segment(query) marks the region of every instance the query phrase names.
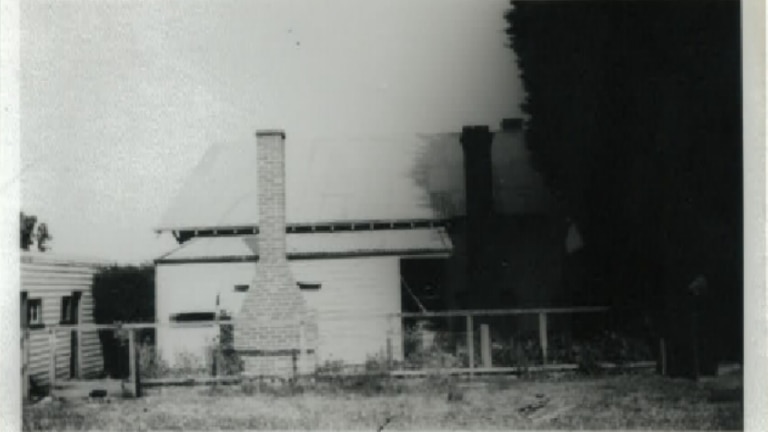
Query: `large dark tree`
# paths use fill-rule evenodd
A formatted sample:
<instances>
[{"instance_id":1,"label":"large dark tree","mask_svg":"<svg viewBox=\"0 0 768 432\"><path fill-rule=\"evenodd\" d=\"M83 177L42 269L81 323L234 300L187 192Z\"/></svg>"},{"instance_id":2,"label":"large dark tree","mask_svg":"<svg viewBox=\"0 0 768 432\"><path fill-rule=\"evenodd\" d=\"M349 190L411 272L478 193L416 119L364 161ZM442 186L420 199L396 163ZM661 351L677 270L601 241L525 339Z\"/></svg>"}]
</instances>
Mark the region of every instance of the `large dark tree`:
<instances>
[{"instance_id":1,"label":"large dark tree","mask_svg":"<svg viewBox=\"0 0 768 432\"><path fill-rule=\"evenodd\" d=\"M92 290L94 305L94 321L99 324L150 322L155 321L155 274L154 267L150 265L142 266L115 266L104 269L95 275ZM123 335L109 330L99 331L105 370L111 377L125 377L128 373L128 347ZM154 340L154 331L149 330L140 332L139 341Z\"/></svg>"},{"instance_id":2,"label":"large dark tree","mask_svg":"<svg viewBox=\"0 0 768 432\"><path fill-rule=\"evenodd\" d=\"M700 2L522 2L514 1L507 17L509 34L527 94L523 108L527 116L526 135L535 163L583 232L592 299L612 303L625 325L651 319L658 335L667 341L670 374L697 374L711 369L717 357L741 358L742 218L740 24L739 3L734 1Z\"/></svg>"}]
</instances>

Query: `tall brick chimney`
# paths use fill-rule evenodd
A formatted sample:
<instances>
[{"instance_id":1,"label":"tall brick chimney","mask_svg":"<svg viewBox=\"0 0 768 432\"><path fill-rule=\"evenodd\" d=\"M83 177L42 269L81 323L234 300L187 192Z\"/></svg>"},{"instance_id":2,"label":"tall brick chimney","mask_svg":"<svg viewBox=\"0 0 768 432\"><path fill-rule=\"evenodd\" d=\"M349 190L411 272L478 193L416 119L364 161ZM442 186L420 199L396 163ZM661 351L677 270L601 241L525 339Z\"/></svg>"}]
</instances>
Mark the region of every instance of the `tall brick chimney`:
<instances>
[{"instance_id":1,"label":"tall brick chimney","mask_svg":"<svg viewBox=\"0 0 768 432\"><path fill-rule=\"evenodd\" d=\"M308 309L289 267L286 251L285 134L282 130L262 130L256 132L257 144L257 162L259 230L257 238L259 258L256 264L256 276L237 317L234 329L234 347L243 361L244 374L254 376L269 376L290 377L300 373L310 372L313 366L317 331L314 316Z\"/></svg>"},{"instance_id":2,"label":"tall brick chimney","mask_svg":"<svg viewBox=\"0 0 768 432\"><path fill-rule=\"evenodd\" d=\"M486 299L481 293L486 287L484 259L483 257L486 247L493 243L493 239L486 238L485 233L491 220L494 207L491 146L493 139L493 135L488 126L464 126L460 139L464 154L464 164L466 207L467 265L467 278L471 294L469 307L487 307Z\"/></svg>"}]
</instances>

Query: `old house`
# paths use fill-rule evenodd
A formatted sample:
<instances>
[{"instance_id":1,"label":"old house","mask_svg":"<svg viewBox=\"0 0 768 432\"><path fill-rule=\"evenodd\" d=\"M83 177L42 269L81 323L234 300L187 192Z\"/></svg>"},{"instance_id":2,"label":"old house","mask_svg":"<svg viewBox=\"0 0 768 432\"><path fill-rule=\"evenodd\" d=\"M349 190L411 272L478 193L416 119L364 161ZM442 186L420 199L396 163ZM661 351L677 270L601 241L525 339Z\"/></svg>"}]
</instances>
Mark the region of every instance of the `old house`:
<instances>
[{"instance_id":1,"label":"old house","mask_svg":"<svg viewBox=\"0 0 768 432\"><path fill-rule=\"evenodd\" d=\"M55 379L92 378L102 373L103 361L101 347L97 331L93 330L70 331L62 329L54 331L54 326L93 323L93 300L91 292L93 275L107 263L47 253L23 252L21 258L21 327L24 343L22 347L23 368L32 386L48 386L52 363L55 367Z\"/></svg>"},{"instance_id":2,"label":"old house","mask_svg":"<svg viewBox=\"0 0 768 432\"><path fill-rule=\"evenodd\" d=\"M212 328L189 328L183 321L235 317L235 348L246 356L246 369L258 373L285 368L289 353L302 348L314 362L337 359L356 364L386 349L388 339L399 342L403 322L390 316L418 304L429 309L552 304L558 294L564 230L551 199L529 162L518 122L508 122L507 129L493 133L483 128L468 128L461 133L341 141L321 140L292 144L282 131L257 132L256 142L212 146L169 208L158 231L173 233L180 247L157 259L157 321L163 325L157 334L159 351L170 361L187 353L202 353L218 332ZM395 358L402 357L402 346L395 342L390 348Z\"/></svg>"}]
</instances>

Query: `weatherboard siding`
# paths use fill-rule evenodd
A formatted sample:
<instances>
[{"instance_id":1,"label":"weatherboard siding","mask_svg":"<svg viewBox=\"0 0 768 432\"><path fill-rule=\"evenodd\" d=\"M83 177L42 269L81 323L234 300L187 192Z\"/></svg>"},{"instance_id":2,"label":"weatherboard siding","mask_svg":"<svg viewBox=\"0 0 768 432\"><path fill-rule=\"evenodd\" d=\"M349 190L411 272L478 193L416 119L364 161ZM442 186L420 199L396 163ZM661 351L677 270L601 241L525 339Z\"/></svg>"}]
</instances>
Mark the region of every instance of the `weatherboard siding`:
<instances>
[{"instance_id":1,"label":"weatherboard siding","mask_svg":"<svg viewBox=\"0 0 768 432\"><path fill-rule=\"evenodd\" d=\"M178 362L184 357L192 356L202 360L208 346L212 345L215 337L218 333L214 327L200 328L178 327L169 319L173 314L199 312L216 312L216 295L220 295L220 308L234 314L239 307L244 294L235 292L235 285L250 285L254 277L255 263L249 262L237 263L208 263L160 264L156 265L156 322L161 325L156 332L158 350L163 359L172 364Z\"/></svg>"},{"instance_id":2,"label":"weatherboard siding","mask_svg":"<svg viewBox=\"0 0 768 432\"><path fill-rule=\"evenodd\" d=\"M348 364L363 364L369 356L386 355L387 336L392 333L393 341L399 341L400 320L391 320L387 315L401 311L399 257L371 257L350 259L292 261L291 266L295 279L300 282L320 282L319 290L302 290L309 307L317 311L319 334L318 359L320 363L331 360L340 360ZM401 358L401 351L397 343L393 343L393 357Z\"/></svg>"},{"instance_id":3,"label":"weatherboard siding","mask_svg":"<svg viewBox=\"0 0 768 432\"><path fill-rule=\"evenodd\" d=\"M362 364L369 356L386 353L387 334L393 331L395 341L399 341L400 321L389 322L385 315L401 311L399 257L368 257L331 259L293 260L288 263L296 281L322 284L318 290L301 290L308 306L317 312L319 336L318 362L334 359L350 364ZM218 294L221 308L237 314L245 294L235 292L235 285L252 285L257 265L251 262L158 264L156 273L157 321L161 325L157 332L158 349L163 357L172 364L189 355L203 361L207 347L212 344L217 332L215 328L193 328L176 326L170 320L171 315L179 313L215 311ZM393 343L393 355L398 359L401 355L400 345Z\"/></svg>"},{"instance_id":4,"label":"weatherboard siding","mask_svg":"<svg viewBox=\"0 0 768 432\"><path fill-rule=\"evenodd\" d=\"M92 288L93 276L102 264L48 254L23 254L21 262L21 291L27 293L28 299L41 299L43 328L29 328L29 372L36 384L44 386L49 385L50 349L50 328L61 324L62 297L80 293L79 323L93 323L93 305ZM82 377L95 377L103 372L103 360L100 342L96 331L81 331L79 337L79 372ZM71 331L59 329L56 333L56 379L70 379Z\"/></svg>"}]
</instances>

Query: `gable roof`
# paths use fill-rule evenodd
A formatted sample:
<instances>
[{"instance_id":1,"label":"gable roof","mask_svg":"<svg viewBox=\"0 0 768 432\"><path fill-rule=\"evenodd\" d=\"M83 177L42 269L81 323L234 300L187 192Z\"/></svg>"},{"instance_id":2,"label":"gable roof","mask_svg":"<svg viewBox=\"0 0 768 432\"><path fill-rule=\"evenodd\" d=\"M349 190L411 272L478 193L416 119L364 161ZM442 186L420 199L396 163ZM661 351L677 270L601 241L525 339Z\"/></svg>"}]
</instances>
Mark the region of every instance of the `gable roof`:
<instances>
[{"instance_id":1,"label":"gable roof","mask_svg":"<svg viewBox=\"0 0 768 432\"><path fill-rule=\"evenodd\" d=\"M290 134L286 142L286 207L288 224L319 224L324 223L380 220L438 220L461 216L465 214L463 156L458 133L394 136L387 138L314 139L300 142L291 141ZM164 215L157 230L175 230L253 226L258 224L257 177L255 172L257 147L254 141L213 145L197 165ZM547 210L552 202L539 176L531 167L521 132L497 132L493 142L494 192L497 210L503 213L536 212Z\"/></svg>"}]
</instances>

